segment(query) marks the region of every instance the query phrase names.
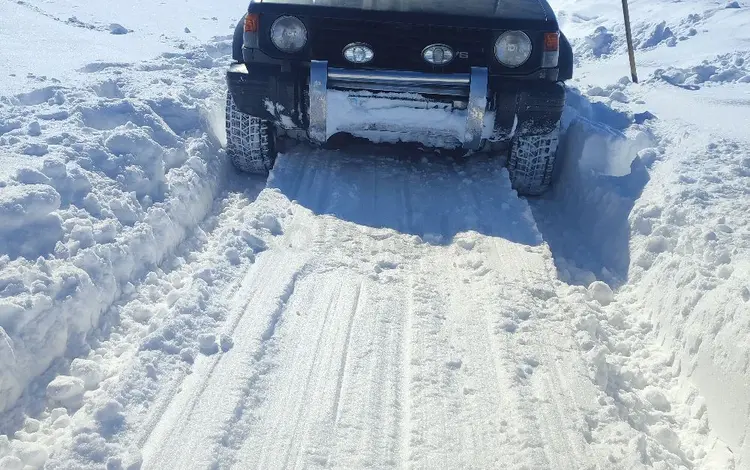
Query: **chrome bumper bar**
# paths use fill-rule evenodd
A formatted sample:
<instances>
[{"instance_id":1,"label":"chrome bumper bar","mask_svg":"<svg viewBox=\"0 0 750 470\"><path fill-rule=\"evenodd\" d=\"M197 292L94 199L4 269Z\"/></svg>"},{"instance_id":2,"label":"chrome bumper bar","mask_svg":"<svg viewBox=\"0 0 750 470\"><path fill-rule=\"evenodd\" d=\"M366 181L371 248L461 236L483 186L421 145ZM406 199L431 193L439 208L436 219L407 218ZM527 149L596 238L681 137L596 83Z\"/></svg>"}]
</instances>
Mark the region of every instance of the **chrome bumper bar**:
<instances>
[{"instance_id":1,"label":"chrome bumper bar","mask_svg":"<svg viewBox=\"0 0 750 470\"><path fill-rule=\"evenodd\" d=\"M310 101L309 108L310 122L308 132L310 138L315 142L324 143L327 139L327 93L328 89L362 90L378 92L416 93L449 97L467 100L467 116L466 129L462 141L464 149L478 150L481 145L485 114L487 109L488 79L488 69L481 67L472 67L470 74L431 74L415 72L355 70L329 68L327 61L312 61L310 69L309 94Z\"/></svg>"},{"instance_id":2,"label":"chrome bumper bar","mask_svg":"<svg viewBox=\"0 0 750 470\"><path fill-rule=\"evenodd\" d=\"M444 75L391 71L364 71L330 68L328 72L329 88L341 88L389 92L408 92L432 94L447 96L453 96L468 97L471 79L469 74L458 74Z\"/></svg>"}]
</instances>

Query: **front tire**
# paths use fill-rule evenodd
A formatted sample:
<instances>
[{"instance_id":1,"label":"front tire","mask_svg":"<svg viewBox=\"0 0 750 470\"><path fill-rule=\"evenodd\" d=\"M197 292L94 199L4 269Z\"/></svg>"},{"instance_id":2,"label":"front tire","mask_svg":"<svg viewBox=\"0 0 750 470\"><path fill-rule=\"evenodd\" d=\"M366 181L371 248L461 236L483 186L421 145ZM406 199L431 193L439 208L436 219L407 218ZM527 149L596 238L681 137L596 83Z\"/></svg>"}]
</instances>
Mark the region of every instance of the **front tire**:
<instances>
[{"instance_id":1,"label":"front tire","mask_svg":"<svg viewBox=\"0 0 750 470\"><path fill-rule=\"evenodd\" d=\"M239 170L247 173L267 175L274 166L276 158L276 146L274 128L270 122L251 116L240 111L229 92L227 92L226 105L226 131L227 143L226 152L232 163Z\"/></svg>"},{"instance_id":2,"label":"front tire","mask_svg":"<svg viewBox=\"0 0 750 470\"><path fill-rule=\"evenodd\" d=\"M537 196L546 192L552 184L559 140L560 130L559 126L547 134L520 136L515 138L512 143L508 165L508 169L512 186L520 195Z\"/></svg>"}]
</instances>

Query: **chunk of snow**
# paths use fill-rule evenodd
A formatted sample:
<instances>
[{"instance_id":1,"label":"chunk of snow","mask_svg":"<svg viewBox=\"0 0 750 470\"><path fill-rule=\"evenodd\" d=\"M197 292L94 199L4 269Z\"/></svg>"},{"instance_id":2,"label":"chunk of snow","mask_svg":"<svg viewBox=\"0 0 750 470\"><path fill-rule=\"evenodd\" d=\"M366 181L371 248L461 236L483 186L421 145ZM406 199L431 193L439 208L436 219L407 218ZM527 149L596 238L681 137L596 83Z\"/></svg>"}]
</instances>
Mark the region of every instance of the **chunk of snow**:
<instances>
[{"instance_id":1,"label":"chunk of snow","mask_svg":"<svg viewBox=\"0 0 750 470\"><path fill-rule=\"evenodd\" d=\"M277 235L282 232L282 228L280 223L278 219L274 216L270 214L263 214L259 219L261 226L269 230L272 234Z\"/></svg>"},{"instance_id":2,"label":"chunk of snow","mask_svg":"<svg viewBox=\"0 0 750 470\"><path fill-rule=\"evenodd\" d=\"M67 415L64 415L59 417L52 422L52 426L57 429L61 429L69 427L72 423L72 419Z\"/></svg>"},{"instance_id":3,"label":"chunk of snow","mask_svg":"<svg viewBox=\"0 0 750 470\"><path fill-rule=\"evenodd\" d=\"M666 21L662 21L662 22L654 26L649 36L643 43L640 48L650 48L656 46L662 42L674 36L672 30L667 26Z\"/></svg>"},{"instance_id":4,"label":"chunk of snow","mask_svg":"<svg viewBox=\"0 0 750 470\"><path fill-rule=\"evenodd\" d=\"M29 185L48 185L55 184L48 177L38 170L34 168L21 168L16 172L15 179L18 183Z\"/></svg>"},{"instance_id":5,"label":"chunk of snow","mask_svg":"<svg viewBox=\"0 0 750 470\"><path fill-rule=\"evenodd\" d=\"M593 33L586 37L586 43L595 57L601 57L610 54L612 51L614 40L614 36L605 26L598 26Z\"/></svg>"},{"instance_id":6,"label":"chunk of snow","mask_svg":"<svg viewBox=\"0 0 750 470\"><path fill-rule=\"evenodd\" d=\"M125 416L123 407L117 400L109 400L102 406L95 411L95 418L101 427L105 428L107 433L111 434L117 431L124 424Z\"/></svg>"},{"instance_id":7,"label":"chunk of snow","mask_svg":"<svg viewBox=\"0 0 750 470\"><path fill-rule=\"evenodd\" d=\"M19 458L15 456L8 456L0 458L0 470L24 470L25 463Z\"/></svg>"},{"instance_id":8,"label":"chunk of snow","mask_svg":"<svg viewBox=\"0 0 750 470\"><path fill-rule=\"evenodd\" d=\"M190 364L194 362L197 355L197 351L193 348L185 348L180 351L180 358L184 361Z\"/></svg>"},{"instance_id":9,"label":"chunk of snow","mask_svg":"<svg viewBox=\"0 0 750 470\"><path fill-rule=\"evenodd\" d=\"M50 417L49 419L54 422L56 420L60 417L62 416L66 416L68 411L64 408L54 408L50 413Z\"/></svg>"},{"instance_id":10,"label":"chunk of snow","mask_svg":"<svg viewBox=\"0 0 750 470\"><path fill-rule=\"evenodd\" d=\"M644 389L644 395L647 400L654 406L654 408L660 411L666 412L670 411L671 407L670 403L663 391L653 386L649 386Z\"/></svg>"},{"instance_id":11,"label":"chunk of snow","mask_svg":"<svg viewBox=\"0 0 750 470\"><path fill-rule=\"evenodd\" d=\"M129 33L128 29L121 25L116 23L113 23L109 25L109 27L110 33L116 35L123 35Z\"/></svg>"},{"instance_id":12,"label":"chunk of snow","mask_svg":"<svg viewBox=\"0 0 750 470\"><path fill-rule=\"evenodd\" d=\"M16 454L26 467L27 466L34 468L42 468L49 457L49 453L46 447L40 444L32 442L26 442L24 443L18 443L16 450Z\"/></svg>"},{"instance_id":13,"label":"chunk of snow","mask_svg":"<svg viewBox=\"0 0 750 470\"><path fill-rule=\"evenodd\" d=\"M32 121L28 126L27 131L30 136L37 136L41 135L41 127L38 121Z\"/></svg>"},{"instance_id":14,"label":"chunk of snow","mask_svg":"<svg viewBox=\"0 0 750 470\"><path fill-rule=\"evenodd\" d=\"M110 457L106 463L106 470L141 470L143 459L139 452L133 452L123 456Z\"/></svg>"},{"instance_id":15,"label":"chunk of snow","mask_svg":"<svg viewBox=\"0 0 750 470\"><path fill-rule=\"evenodd\" d=\"M588 293L590 298L605 306L609 304L614 301L614 294L610 286L605 283L601 281L595 281L589 285L588 289Z\"/></svg>"},{"instance_id":16,"label":"chunk of snow","mask_svg":"<svg viewBox=\"0 0 750 470\"><path fill-rule=\"evenodd\" d=\"M40 421L32 418L27 418L24 423L24 424L23 428L25 432L32 433L39 431L40 427Z\"/></svg>"},{"instance_id":17,"label":"chunk of snow","mask_svg":"<svg viewBox=\"0 0 750 470\"><path fill-rule=\"evenodd\" d=\"M49 399L67 406L76 406L81 400L85 391L84 381L80 378L68 376L58 376L47 385L47 395Z\"/></svg>"},{"instance_id":18,"label":"chunk of snow","mask_svg":"<svg viewBox=\"0 0 750 470\"><path fill-rule=\"evenodd\" d=\"M21 186L7 186L0 189L0 232L14 230L30 223L44 218L52 212L60 208L61 200L60 194L52 187L48 185L23 185Z\"/></svg>"},{"instance_id":19,"label":"chunk of snow","mask_svg":"<svg viewBox=\"0 0 750 470\"><path fill-rule=\"evenodd\" d=\"M12 452L12 447L9 440L7 436L3 434L0 434L0 458L2 458L11 454Z\"/></svg>"},{"instance_id":20,"label":"chunk of snow","mask_svg":"<svg viewBox=\"0 0 750 470\"><path fill-rule=\"evenodd\" d=\"M673 453L679 454L680 450L680 439L676 432L667 425L659 424L650 428L649 431L654 438L668 450Z\"/></svg>"},{"instance_id":21,"label":"chunk of snow","mask_svg":"<svg viewBox=\"0 0 750 470\"><path fill-rule=\"evenodd\" d=\"M88 390L92 390L98 387L104 376L104 372L101 365L94 361L85 359L77 358L72 361L70 369L71 376L76 377L82 380L85 388Z\"/></svg>"},{"instance_id":22,"label":"chunk of snow","mask_svg":"<svg viewBox=\"0 0 750 470\"><path fill-rule=\"evenodd\" d=\"M220 337L220 345L222 352L226 352L230 350L234 345L234 342L231 336L224 334L223 333Z\"/></svg>"},{"instance_id":23,"label":"chunk of snow","mask_svg":"<svg viewBox=\"0 0 750 470\"><path fill-rule=\"evenodd\" d=\"M198 336L200 352L206 355L210 355L214 354L219 351L219 346L216 341L216 335L211 333L205 333Z\"/></svg>"},{"instance_id":24,"label":"chunk of snow","mask_svg":"<svg viewBox=\"0 0 750 470\"><path fill-rule=\"evenodd\" d=\"M46 155L49 151L49 146L45 143L32 143L28 144L25 144L22 150L22 152L24 155L40 157Z\"/></svg>"},{"instance_id":25,"label":"chunk of snow","mask_svg":"<svg viewBox=\"0 0 750 470\"><path fill-rule=\"evenodd\" d=\"M629 102L629 98L622 92L618 90L614 90L609 96L612 100L623 103L627 103Z\"/></svg>"}]
</instances>

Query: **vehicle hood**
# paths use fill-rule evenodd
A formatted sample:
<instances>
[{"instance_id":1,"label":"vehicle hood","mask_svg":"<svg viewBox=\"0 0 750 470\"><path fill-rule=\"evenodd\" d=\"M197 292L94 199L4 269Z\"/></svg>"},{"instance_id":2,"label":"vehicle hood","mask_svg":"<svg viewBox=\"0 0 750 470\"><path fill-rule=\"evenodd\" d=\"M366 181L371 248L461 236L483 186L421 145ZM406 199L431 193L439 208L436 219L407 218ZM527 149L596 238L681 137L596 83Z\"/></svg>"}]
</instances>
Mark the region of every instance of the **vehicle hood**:
<instances>
[{"instance_id":1,"label":"vehicle hood","mask_svg":"<svg viewBox=\"0 0 750 470\"><path fill-rule=\"evenodd\" d=\"M523 20L549 20L552 12L548 4L543 0L258 0L262 4L269 4L303 6L314 6L387 12L420 13L466 16L485 18L511 18Z\"/></svg>"}]
</instances>

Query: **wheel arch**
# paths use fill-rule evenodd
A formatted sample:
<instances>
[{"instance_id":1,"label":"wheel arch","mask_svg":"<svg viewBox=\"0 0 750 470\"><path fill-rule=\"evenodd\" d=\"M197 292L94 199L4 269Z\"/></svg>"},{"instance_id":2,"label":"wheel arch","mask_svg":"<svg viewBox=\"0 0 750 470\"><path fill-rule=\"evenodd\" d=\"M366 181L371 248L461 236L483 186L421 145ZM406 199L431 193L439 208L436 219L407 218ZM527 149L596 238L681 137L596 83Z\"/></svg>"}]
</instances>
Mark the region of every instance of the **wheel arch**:
<instances>
[{"instance_id":1,"label":"wheel arch","mask_svg":"<svg viewBox=\"0 0 750 470\"><path fill-rule=\"evenodd\" d=\"M247 12L240 20L236 26L233 34L232 53L233 60L236 62L243 62L243 57L242 50L244 39L244 23Z\"/></svg>"},{"instance_id":2,"label":"wheel arch","mask_svg":"<svg viewBox=\"0 0 750 470\"><path fill-rule=\"evenodd\" d=\"M559 71L558 80L563 82L572 79L574 66L574 59L572 46L566 36L561 32L559 64Z\"/></svg>"}]
</instances>

